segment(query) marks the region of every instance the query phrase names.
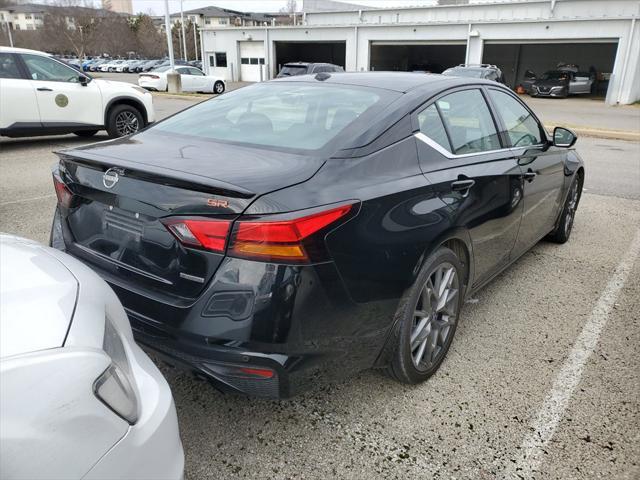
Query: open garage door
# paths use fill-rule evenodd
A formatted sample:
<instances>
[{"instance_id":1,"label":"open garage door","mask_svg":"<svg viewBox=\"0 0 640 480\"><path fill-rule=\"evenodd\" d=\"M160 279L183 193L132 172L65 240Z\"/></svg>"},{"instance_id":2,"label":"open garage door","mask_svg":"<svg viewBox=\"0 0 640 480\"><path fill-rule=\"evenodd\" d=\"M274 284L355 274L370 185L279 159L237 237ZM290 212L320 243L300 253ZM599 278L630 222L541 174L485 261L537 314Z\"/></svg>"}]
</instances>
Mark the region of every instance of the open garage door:
<instances>
[{"instance_id":1,"label":"open garage door","mask_svg":"<svg viewBox=\"0 0 640 480\"><path fill-rule=\"evenodd\" d=\"M464 63L466 52L466 43L449 44L437 43L371 42L370 49L370 70L383 71L421 71L439 73L450 67Z\"/></svg>"},{"instance_id":2,"label":"open garage door","mask_svg":"<svg viewBox=\"0 0 640 480\"><path fill-rule=\"evenodd\" d=\"M265 58L264 43L255 41L239 41L240 65L240 81L257 82L262 80L266 77L265 66Z\"/></svg>"},{"instance_id":3,"label":"open garage door","mask_svg":"<svg viewBox=\"0 0 640 480\"><path fill-rule=\"evenodd\" d=\"M592 94L599 96L606 96L610 76L613 69L618 47L617 41L603 41L595 42L586 40L582 42L552 42L547 43L529 42L525 43L491 42L487 41L484 46L483 55L483 62L497 65L503 71L507 84L513 88L522 83L528 70L540 75L546 71L555 69L560 63L578 65L580 71L590 72L594 79L592 87Z\"/></svg>"},{"instance_id":4,"label":"open garage door","mask_svg":"<svg viewBox=\"0 0 640 480\"><path fill-rule=\"evenodd\" d=\"M345 68L346 42L279 42L275 42L276 74L280 71L282 65L292 62L330 63Z\"/></svg>"}]
</instances>

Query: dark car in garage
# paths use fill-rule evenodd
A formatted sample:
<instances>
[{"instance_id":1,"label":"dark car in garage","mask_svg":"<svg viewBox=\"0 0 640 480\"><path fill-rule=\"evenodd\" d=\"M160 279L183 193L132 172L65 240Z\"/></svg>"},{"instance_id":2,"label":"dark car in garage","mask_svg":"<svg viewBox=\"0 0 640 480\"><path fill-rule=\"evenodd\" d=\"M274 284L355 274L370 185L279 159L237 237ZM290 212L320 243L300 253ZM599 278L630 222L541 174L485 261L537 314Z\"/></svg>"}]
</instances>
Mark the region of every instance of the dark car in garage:
<instances>
[{"instance_id":1,"label":"dark car in garage","mask_svg":"<svg viewBox=\"0 0 640 480\"><path fill-rule=\"evenodd\" d=\"M505 82L504 76L501 70L496 65L484 64L473 65L469 64L461 64L457 66L449 68L442 72L443 75L465 77L492 80L504 84Z\"/></svg>"},{"instance_id":2,"label":"dark car in garage","mask_svg":"<svg viewBox=\"0 0 640 480\"><path fill-rule=\"evenodd\" d=\"M283 65L281 69L277 74L277 78L295 76L308 74L344 72L344 70L341 66L328 63L291 62Z\"/></svg>"},{"instance_id":3,"label":"dark car in garage","mask_svg":"<svg viewBox=\"0 0 640 480\"><path fill-rule=\"evenodd\" d=\"M558 126L550 138L535 114L506 87L487 80L407 73L371 72L298 76L256 84L198 104L130 137L61 151L53 175L58 201L50 243L89 264L113 287L127 311L137 340L171 363L188 369L221 389L269 397L288 397L306 388L369 368L382 368L400 382L415 384L428 379L440 366L452 342L464 302L544 237L563 244L569 239L584 180L584 166L574 147L575 134Z\"/></svg>"},{"instance_id":4,"label":"dark car in garage","mask_svg":"<svg viewBox=\"0 0 640 480\"><path fill-rule=\"evenodd\" d=\"M528 75L531 80L528 91L531 96L536 97L552 97L565 98L570 95L585 94L590 94L594 80L592 76L589 72L580 72L574 67L559 67L558 69L548 71L538 78L532 71Z\"/></svg>"}]
</instances>

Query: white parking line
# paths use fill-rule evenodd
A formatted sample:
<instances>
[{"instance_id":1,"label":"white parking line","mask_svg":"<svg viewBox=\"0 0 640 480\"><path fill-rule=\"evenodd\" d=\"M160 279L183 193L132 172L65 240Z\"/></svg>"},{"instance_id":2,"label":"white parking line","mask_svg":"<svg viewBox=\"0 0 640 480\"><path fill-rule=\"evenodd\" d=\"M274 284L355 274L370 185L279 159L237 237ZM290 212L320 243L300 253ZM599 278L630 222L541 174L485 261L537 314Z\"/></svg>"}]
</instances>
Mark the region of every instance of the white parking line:
<instances>
[{"instance_id":1,"label":"white parking line","mask_svg":"<svg viewBox=\"0 0 640 480\"><path fill-rule=\"evenodd\" d=\"M2 206L21 203L51 198L56 196L55 194L52 194L48 195L40 196L38 197L34 197L17 200L8 201L4 202L0 202L0 206Z\"/></svg>"},{"instance_id":2,"label":"white parking line","mask_svg":"<svg viewBox=\"0 0 640 480\"><path fill-rule=\"evenodd\" d=\"M614 272L581 332L555 380L553 387L546 397L536 419L531 426L531 431L523 440L517 460L507 470L506 478L532 478L538 469L545 448L552 438L559 423L580 380L585 364L597 345L600 335L607 322L611 311L624 284L636 260L640 254L640 230L638 230L628 250Z\"/></svg>"}]
</instances>

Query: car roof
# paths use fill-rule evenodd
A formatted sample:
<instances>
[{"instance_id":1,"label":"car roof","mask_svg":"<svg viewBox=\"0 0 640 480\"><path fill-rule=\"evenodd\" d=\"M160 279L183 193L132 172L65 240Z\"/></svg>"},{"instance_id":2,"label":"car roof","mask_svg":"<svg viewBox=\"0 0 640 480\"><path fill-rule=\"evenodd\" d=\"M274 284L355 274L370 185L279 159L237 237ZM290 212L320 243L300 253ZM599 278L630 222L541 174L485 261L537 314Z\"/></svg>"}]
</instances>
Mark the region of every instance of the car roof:
<instances>
[{"instance_id":1,"label":"car roof","mask_svg":"<svg viewBox=\"0 0 640 480\"><path fill-rule=\"evenodd\" d=\"M51 56L51 54L41 51L34 50L14 47L8 47L0 46L0 52L5 53L24 53L40 55L47 56Z\"/></svg>"},{"instance_id":2,"label":"car roof","mask_svg":"<svg viewBox=\"0 0 640 480\"><path fill-rule=\"evenodd\" d=\"M496 82L479 79L445 76L438 74L429 74L409 72L337 72L333 73L324 73L293 76L274 79L273 82L317 82L379 88L404 93L417 88L428 90L435 90L467 84L485 84L495 86Z\"/></svg>"}]
</instances>

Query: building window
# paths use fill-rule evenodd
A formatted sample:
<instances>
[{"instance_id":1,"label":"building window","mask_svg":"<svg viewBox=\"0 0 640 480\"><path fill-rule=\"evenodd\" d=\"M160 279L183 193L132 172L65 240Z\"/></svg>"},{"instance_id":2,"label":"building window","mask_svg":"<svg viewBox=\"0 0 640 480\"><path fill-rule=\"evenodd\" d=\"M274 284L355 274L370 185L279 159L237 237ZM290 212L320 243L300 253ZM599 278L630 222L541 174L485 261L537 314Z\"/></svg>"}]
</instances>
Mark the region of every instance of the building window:
<instances>
[{"instance_id":1,"label":"building window","mask_svg":"<svg viewBox=\"0 0 640 480\"><path fill-rule=\"evenodd\" d=\"M210 25L211 23L211 19L207 18L205 20L205 24Z\"/></svg>"},{"instance_id":2,"label":"building window","mask_svg":"<svg viewBox=\"0 0 640 480\"><path fill-rule=\"evenodd\" d=\"M27 24L26 27L27 30L35 30L35 29L34 25L30 24Z\"/></svg>"},{"instance_id":3,"label":"building window","mask_svg":"<svg viewBox=\"0 0 640 480\"><path fill-rule=\"evenodd\" d=\"M227 66L227 57L226 52L215 52L216 64L217 67L222 67L226 68Z\"/></svg>"},{"instance_id":4,"label":"building window","mask_svg":"<svg viewBox=\"0 0 640 480\"><path fill-rule=\"evenodd\" d=\"M226 52L214 52L214 54L213 55L209 55L209 66L212 67L217 67L226 68L227 66L227 57Z\"/></svg>"},{"instance_id":5,"label":"building window","mask_svg":"<svg viewBox=\"0 0 640 480\"><path fill-rule=\"evenodd\" d=\"M241 58L241 64L248 65L263 65L266 63L265 62L264 58L263 58L244 57L246 58Z\"/></svg>"},{"instance_id":6,"label":"building window","mask_svg":"<svg viewBox=\"0 0 640 480\"><path fill-rule=\"evenodd\" d=\"M31 20L32 18L30 14L25 14L25 20Z\"/></svg>"},{"instance_id":7,"label":"building window","mask_svg":"<svg viewBox=\"0 0 640 480\"><path fill-rule=\"evenodd\" d=\"M227 18L220 18L219 20L219 24L222 25L227 25L229 23Z\"/></svg>"}]
</instances>

